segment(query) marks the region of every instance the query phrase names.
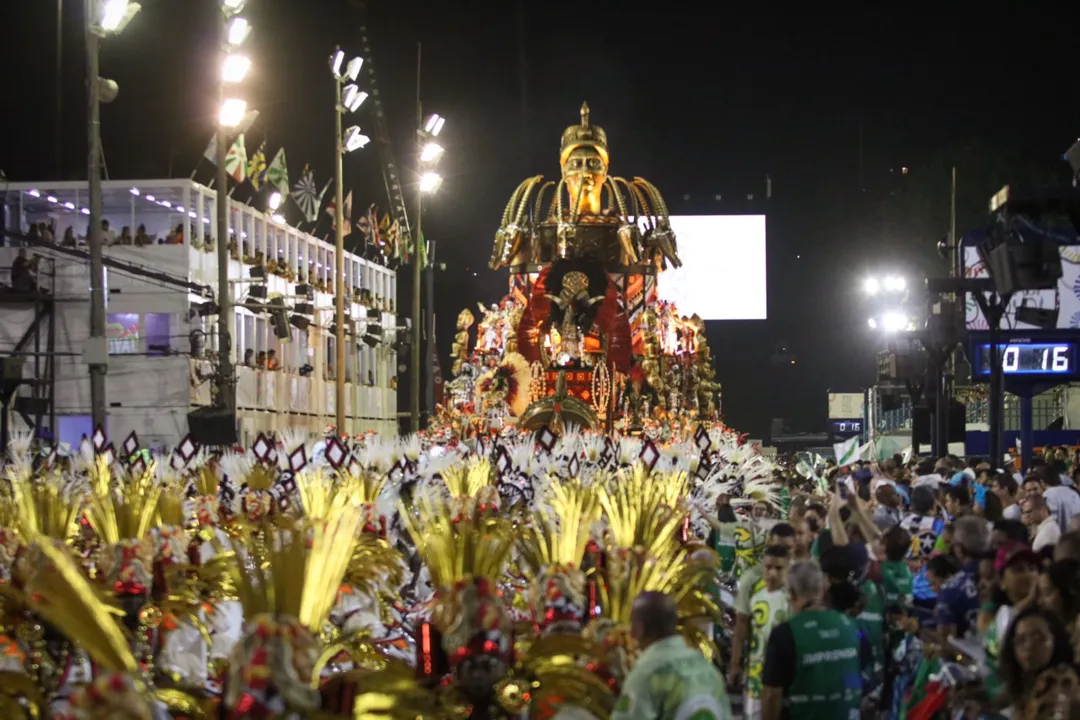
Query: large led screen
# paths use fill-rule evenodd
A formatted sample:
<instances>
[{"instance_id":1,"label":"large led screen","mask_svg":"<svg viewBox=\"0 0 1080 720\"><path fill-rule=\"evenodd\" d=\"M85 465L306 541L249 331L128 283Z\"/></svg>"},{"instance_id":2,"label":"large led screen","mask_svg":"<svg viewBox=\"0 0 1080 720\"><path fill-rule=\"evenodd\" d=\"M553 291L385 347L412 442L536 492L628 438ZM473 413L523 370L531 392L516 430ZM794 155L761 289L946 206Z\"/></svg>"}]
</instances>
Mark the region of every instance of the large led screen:
<instances>
[{"instance_id":1,"label":"large led screen","mask_svg":"<svg viewBox=\"0 0 1080 720\"><path fill-rule=\"evenodd\" d=\"M685 215L670 217L672 228L676 236L682 267L677 269L670 267L661 273L658 282L658 294L660 299L674 302L679 312L688 315L696 314L706 320L765 320L767 316L766 250L766 217L762 215Z\"/></svg>"}]
</instances>

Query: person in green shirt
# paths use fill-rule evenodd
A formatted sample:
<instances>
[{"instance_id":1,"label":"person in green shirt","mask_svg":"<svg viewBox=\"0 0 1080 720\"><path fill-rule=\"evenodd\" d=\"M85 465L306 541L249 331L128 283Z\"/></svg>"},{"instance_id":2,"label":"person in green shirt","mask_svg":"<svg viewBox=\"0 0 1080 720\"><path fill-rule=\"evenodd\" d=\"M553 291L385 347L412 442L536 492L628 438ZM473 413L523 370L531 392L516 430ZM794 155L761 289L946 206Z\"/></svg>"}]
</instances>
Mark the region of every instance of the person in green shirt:
<instances>
[{"instance_id":1,"label":"person in green shirt","mask_svg":"<svg viewBox=\"0 0 1080 720\"><path fill-rule=\"evenodd\" d=\"M862 667L871 660L854 621L842 613L824 607L825 577L815 561L799 561L789 569L788 580L793 617L773 629L768 642L763 675L762 720L856 720L860 719L862 696Z\"/></svg>"},{"instance_id":2,"label":"person in green shirt","mask_svg":"<svg viewBox=\"0 0 1080 720\"><path fill-rule=\"evenodd\" d=\"M912 603L913 589L913 577L906 558L911 546L911 537L907 531L897 525L888 530L881 539L885 559L880 563L882 586L887 610L891 613L908 607Z\"/></svg>"},{"instance_id":3,"label":"person in green shirt","mask_svg":"<svg viewBox=\"0 0 1080 720\"><path fill-rule=\"evenodd\" d=\"M754 587L750 602L752 632L749 650L744 708L744 720L760 720L761 714L762 675L768 638L774 627L787 620L790 614L789 599L786 587L788 570L791 562L791 554L788 548L782 545L774 545L767 548L763 562L763 577Z\"/></svg>"},{"instance_id":4,"label":"person in green shirt","mask_svg":"<svg viewBox=\"0 0 1080 720\"><path fill-rule=\"evenodd\" d=\"M721 674L698 650L690 647L678 632L676 607L673 599L661 592L644 592L635 599L631 613L631 635L643 651L624 681L610 720L731 720L732 714Z\"/></svg>"},{"instance_id":5,"label":"person in green shirt","mask_svg":"<svg viewBox=\"0 0 1080 720\"><path fill-rule=\"evenodd\" d=\"M763 586L764 568L759 564L747 569L740 577L734 607L736 618L732 644L732 652L727 679L730 688L740 688L744 677L744 655L747 644L751 640L752 620L752 608L751 599L756 590ZM794 555L796 544L796 533L794 528L786 523L777 523L771 530L766 542L766 550L770 547L784 547L790 555Z\"/></svg>"}]
</instances>

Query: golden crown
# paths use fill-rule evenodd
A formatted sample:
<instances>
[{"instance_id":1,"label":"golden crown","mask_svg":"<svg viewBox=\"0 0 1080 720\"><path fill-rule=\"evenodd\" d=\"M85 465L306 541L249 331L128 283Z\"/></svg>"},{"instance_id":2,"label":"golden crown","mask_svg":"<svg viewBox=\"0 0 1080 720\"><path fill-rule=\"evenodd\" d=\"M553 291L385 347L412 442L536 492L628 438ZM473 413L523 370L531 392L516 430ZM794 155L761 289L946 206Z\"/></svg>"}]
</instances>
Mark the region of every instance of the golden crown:
<instances>
[{"instance_id":1,"label":"golden crown","mask_svg":"<svg viewBox=\"0 0 1080 720\"><path fill-rule=\"evenodd\" d=\"M564 165L571 152L575 149L581 147L592 147L596 149L606 164L608 160L608 150L606 133L601 127L590 124L590 111L586 102L581 105L581 124L567 127L562 134L560 156L560 164Z\"/></svg>"}]
</instances>

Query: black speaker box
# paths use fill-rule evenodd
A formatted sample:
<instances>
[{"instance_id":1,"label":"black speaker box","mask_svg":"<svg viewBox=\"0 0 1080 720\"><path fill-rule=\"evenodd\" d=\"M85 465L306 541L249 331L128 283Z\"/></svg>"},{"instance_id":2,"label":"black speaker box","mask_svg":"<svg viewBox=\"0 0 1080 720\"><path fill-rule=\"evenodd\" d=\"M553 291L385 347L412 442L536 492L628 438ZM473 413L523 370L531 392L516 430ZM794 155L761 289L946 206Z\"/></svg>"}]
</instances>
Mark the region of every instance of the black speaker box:
<instances>
[{"instance_id":1,"label":"black speaker box","mask_svg":"<svg viewBox=\"0 0 1080 720\"><path fill-rule=\"evenodd\" d=\"M201 446L231 446L237 444L236 416L219 408L207 407L196 409L188 414L189 434L192 440Z\"/></svg>"}]
</instances>

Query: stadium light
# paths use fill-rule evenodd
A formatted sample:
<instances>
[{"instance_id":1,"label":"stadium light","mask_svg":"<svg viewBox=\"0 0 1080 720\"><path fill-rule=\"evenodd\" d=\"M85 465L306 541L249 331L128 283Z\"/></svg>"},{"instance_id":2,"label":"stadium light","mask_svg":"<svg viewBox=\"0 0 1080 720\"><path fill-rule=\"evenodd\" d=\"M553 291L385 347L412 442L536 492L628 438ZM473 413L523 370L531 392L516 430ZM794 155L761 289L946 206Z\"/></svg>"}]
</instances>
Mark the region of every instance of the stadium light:
<instances>
[{"instance_id":1,"label":"stadium light","mask_svg":"<svg viewBox=\"0 0 1080 720\"><path fill-rule=\"evenodd\" d=\"M272 211L277 211L280 206L282 201L282 197L280 192L275 192L271 194L268 202L269 206Z\"/></svg>"},{"instance_id":2,"label":"stadium light","mask_svg":"<svg viewBox=\"0 0 1080 720\"><path fill-rule=\"evenodd\" d=\"M906 289L906 280L902 276L894 275L890 275L880 278L875 277L869 277L864 281L863 288L866 293L870 295L875 295L879 293L903 293Z\"/></svg>"},{"instance_id":3,"label":"stadium light","mask_svg":"<svg viewBox=\"0 0 1080 720\"><path fill-rule=\"evenodd\" d=\"M878 293L880 289L879 283L876 278L871 277L864 280L864 291L868 294L873 295Z\"/></svg>"},{"instance_id":4,"label":"stadium light","mask_svg":"<svg viewBox=\"0 0 1080 720\"><path fill-rule=\"evenodd\" d=\"M247 0L222 0L222 10L228 15L232 15L241 12Z\"/></svg>"},{"instance_id":5,"label":"stadium light","mask_svg":"<svg viewBox=\"0 0 1080 720\"><path fill-rule=\"evenodd\" d=\"M123 31L124 29L141 9L141 5L125 0L107 0L103 3L99 26L101 30L107 33L118 33Z\"/></svg>"},{"instance_id":6,"label":"stadium light","mask_svg":"<svg viewBox=\"0 0 1080 720\"><path fill-rule=\"evenodd\" d=\"M370 138L366 135L362 134L359 126L352 126L345 131L345 137L343 143L343 147L346 152L351 152L364 147L370 142Z\"/></svg>"},{"instance_id":7,"label":"stadium light","mask_svg":"<svg viewBox=\"0 0 1080 720\"><path fill-rule=\"evenodd\" d=\"M886 312L882 318L882 329L887 332L897 332L905 329L908 325L908 320L907 316L899 312Z\"/></svg>"},{"instance_id":8,"label":"stadium light","mask_svg":"<svg viewBox=\"0 0 1080 720\"><path fill-rule=\"evenodd\" d=\"M367 98L368 94L360 90L356 84L350 84L344 88L342 96L342 104L344 108L350 112L356 112Z\"/></svg>"},{"instance_id":9,"label":"stadium light","mask_svg":"<svg viewBox=\"0 0 1080 720\"><path fill-rule=\"evenodd\" d=\"M436 192L442 184L442 178L437 172L426 172L421 176L420 183L420 192L426 194L431 194Z\"/></svg>"},{"instance_id":10,"label":"stadium light","mask_svg":"<svg viewBox=\"0 0 1080 720\"><path fill-rule=\"evenodd\" d=\"M434 142L428 142L423 147L421 151L420 158L421 163L430 164L437 162L444 152L444 148L440 145Z\"/></svg>"},{"instance_id":11,"label":"stadium light","mask_svg":"<svg viewBox=\"0 0 1080 720\"><path fill-rule=\"evenodd\" d=\"M228 54L225 59L222 68L222 82L229 84L235 84L243 81L250 69L251 65L251 60L247 56L236 54Z\"/></svg>"},{"instance_id":12,"label":"stadium light","mask_svg":"<svg viewBox=\"0 0 1080 720\"><path fill-rule=\"evenodd\" d=\"M219 123L222 128L235 128L243 121L247 108L247 104L245 100L234 98L227 98L222 103L219 114Z\"/></svg>"},{"instance_id":13,"label":"stadium light","mask_svg":"<svg viewBox=\"0 0 1080 720\"><path fill-rule=\"evenodd\" d=\"M226 37L227 45L234 48L242 45L250 34L251 30L250 24L242 17L234 17L229 24Z\"/></svg>"},{"instance_id":14,"label":"stadium light","mask_svg":"<svg viewBox=\"0 0 1080 720\"><path fill-rule=\"evenodd\" d=\"M437 137L443 128L445 122L445 118L437 114L430 115L425 123L424 130L426 133L432 137Z\"/></svg>"}]
</instances>

